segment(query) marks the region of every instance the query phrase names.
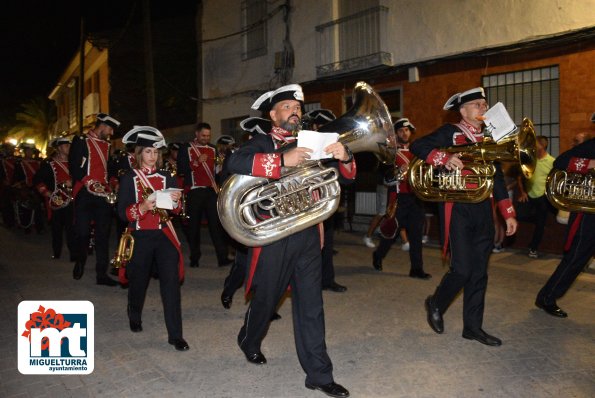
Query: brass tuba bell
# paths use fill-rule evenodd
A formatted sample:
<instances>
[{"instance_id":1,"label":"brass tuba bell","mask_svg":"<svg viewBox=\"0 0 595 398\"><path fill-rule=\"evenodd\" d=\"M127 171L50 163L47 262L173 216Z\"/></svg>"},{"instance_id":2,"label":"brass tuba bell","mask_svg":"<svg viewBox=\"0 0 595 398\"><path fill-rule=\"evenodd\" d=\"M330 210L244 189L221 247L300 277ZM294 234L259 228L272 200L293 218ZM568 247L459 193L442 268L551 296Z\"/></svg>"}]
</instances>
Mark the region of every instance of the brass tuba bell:
<instances>
[{"instance_id":1,"label":"brass tuba bell","mask_svg":"<svg viewBox=\"0 0 595 398\"><path fill-rule=\"evenodd\" d=\"M124 268L130 261L132 257L134 248L134 239L132 236L130 231L127 229L122 233L117 250L113 258L110 262L114 268Z\"/></svg>"},{"instance_id":2,"label":"brass tuba bell","mask_svg":"<svg viewBox=\"0 0 595 398\"><path fill-rule=\"evenodd\" d=\"M325 168L320 161L309 161L297 167L283 168L280 179L276 180L242 175L234 175L227 179L220 192L217 205L219 217L224 228L233 239L247 246L264 246L321 222L331 216L338 209L340 198L340 190L336 168ZM388 135L394 133L390 114L385 104L369 85L363 82L358 82L353 91L353 107L346 113L334 121L322 127L319 131L340 133L338 141L344 144L354 153L365 151L375 152L384 162L394 162L394 156L387 147ZM267 212L271 217L261 217L260 212Z\"/></svg>"},{"instance_id":3,"label":"brass tuba bell","mask_svg":"<svg viewBox=\"0 0 595 398\"><path fill-rule=\"evenodd\" d=\"M552 169L546 180L546 187L545 192L546 196L552 205L558 209L573 212L580 212L595 213L595 173L591 170L588 174L570 173L564 170Z\"/></svg>"},{"instance_id":4,"label":"brass tuba bell","mask_svg":"<svg viewBox=\"0 0 595 398\"><path fill-rule=\"evenodd\" d=\"M488 198L492 192L495 170L494 161L513 161L518 162L525 177L530 178L536 166L536 139L534 127L530 119L524 118L519 131L496 142L489 138L484 139L484 141L472 144L443 148L439 150L450 154L459 153L465 164L464 169L448 171L443 167L436 167L425 163L425 160L417 158L410 163L408 174L408 180L415 194L421 199L427 201L443 201L469 203L478 203Z\"/></svg>"}]
</instances>

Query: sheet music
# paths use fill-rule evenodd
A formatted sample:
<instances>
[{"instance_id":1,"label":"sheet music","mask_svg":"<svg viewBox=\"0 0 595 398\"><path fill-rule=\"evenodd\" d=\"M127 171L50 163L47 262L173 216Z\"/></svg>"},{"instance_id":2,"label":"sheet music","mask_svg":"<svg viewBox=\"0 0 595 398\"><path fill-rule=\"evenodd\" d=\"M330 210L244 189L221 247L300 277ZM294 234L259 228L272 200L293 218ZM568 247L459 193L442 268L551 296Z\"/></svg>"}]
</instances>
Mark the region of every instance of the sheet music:
<instances>
[{"instance_id":1,"label":"sheet music","mask_svg":"<svg viewBox=\"0 0 595 398\"><path fill-rule=\"evenodd\" d=\"M501 102L498 102L487 111L484 115L485 119L484 121L486 128L491 134L493 139L497 142L515 131L517 127L504 106Z\"/></svg>"},{"instance_id":2,"label":"sheet music","mask_svg":"<svg viewBox=\"0 0 595 398\"><path fill-rule=\"evenodd\" d=\"M310 154L310 160L315 160L332 158L332 154L326 154L323 149L333 143L337 142L339 135L338 133L320 133L315 131L303 130L298 133L298 138L297 146L309 148L314 151Z\"/></svg>"},{"instance_id":3,"label":"sheet music","mask_svg":"<svg viewBox=\"0 0 595 398\"><path fill-rule=\"evenodd\" d=\"M155 192L156 196L156 207L160 209L164 209L173 210L173 201L170 194L176 191L182 191L182 189L176 188L169 188L161 190Z\"/></svg>"}]
</instances>

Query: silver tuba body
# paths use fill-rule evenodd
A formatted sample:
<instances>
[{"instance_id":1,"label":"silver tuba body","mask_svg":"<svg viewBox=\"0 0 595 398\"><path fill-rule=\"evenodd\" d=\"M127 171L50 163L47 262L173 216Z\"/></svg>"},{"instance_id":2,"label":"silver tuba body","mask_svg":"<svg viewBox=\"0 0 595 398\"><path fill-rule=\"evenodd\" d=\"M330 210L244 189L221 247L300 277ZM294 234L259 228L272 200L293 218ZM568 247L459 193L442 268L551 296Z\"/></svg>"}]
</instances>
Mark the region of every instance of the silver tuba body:
<instances>
[{"instance_id":1,"label":"silver tuba body","mask_svg":"<svg viewBox=\"0 0 595 398\"><path fill-rule=\"evenodd\" d=\"M233 239L247 246L264 246L324 221L336 211L339 205L341 191L338 180L338 171L332 167L324 167L321 161L310 161L296 167L284 167L278 180L242 175L232 175L225 183L220 191L217 204L219 217L224 228ZM358 82L353 91L353 106L347 113L319 129L320 132L336 132L340 134L338 141L349 147L353 153L366 151L373 152L384 162L394 162L394 154L387 146L389 134L394 134L390 113L384 103L369 85L363 82Z\"/></svg>"}]
</instances>

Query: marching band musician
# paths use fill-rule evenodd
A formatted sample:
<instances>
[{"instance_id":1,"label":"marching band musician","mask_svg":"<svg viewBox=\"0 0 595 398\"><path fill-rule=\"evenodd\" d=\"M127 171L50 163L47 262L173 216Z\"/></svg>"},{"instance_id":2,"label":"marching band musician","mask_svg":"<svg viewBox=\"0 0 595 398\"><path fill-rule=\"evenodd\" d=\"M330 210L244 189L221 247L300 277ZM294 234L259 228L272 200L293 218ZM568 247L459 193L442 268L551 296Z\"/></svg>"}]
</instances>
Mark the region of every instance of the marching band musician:
<instances>
[{"instance_id":1,"label":"marching band musician","mask_svg":"<svg viewBox=\"0 0 595 398\"><path fill-rule=\"evenodd\" d=\"M550 315L562 318L566 318L568 314L557 305L556 300L563 297L588 262L595 253L595 214L586 212L578 212L574 211L570 213L563 257L557 268L537 295L535 305ZM592 173L595 168L595 139L591 139L574 147L560 155L554 162L554 169L565 170L570 173L586 174Z\"/></svg>"},{"instance_id":2,"label":"marching band musician","mask_svg":"<svg viewBox=\"0 0 595 398\"><path fill-rule=\"evenodd\" d=\"M51 160L42 162L40 169L36 174L34 178L34 183L37 190L44 198L46 203L47 215L48 220L51 224L53 259L59 259L61 255L63 244L63 235L66 234L66 242L70 255L71 261L74 248L73 221L72 188L72 183L69 171L68 160L68 155L70 147L70 139L63 137L57 137L50 144L55 151Z\"/></svg>"},{"instance_id":3,"label":"marching band musician","mask_svg":"<svg viewBox=\"0 0 595 398\"><path fill-rule=\"evenodd\" d=\"M425 303L428 323L435 332L440 334L444 332L443 315L460 290L464 290L463 316L464 326L462 338L471 339L490 346L501 346L501 340L488 334L482 329L487 279L487 268L489 257L493 247L494 228L490 198L478 203L459 203L447 202L443 204L441 210L444 229L444 249L450 248L450 268L433 294L427 298ZM457 153L450 155L438 148L468 144L483 141L482 124L482 116L489 109L483 88L477 87L454 95L445 103L444 110L459 111L462 120L456 124L446 124L430 134L414 141L410 147L411 152L419 158L436 167L443 166L448 170L462 169L464 164ZM497 171L494 177L493 197L506 223L506 236L516 233L517 225L514 208L508 196L499 164L495 163Z\"/></svg>"},{"instance_id":4,"label":"marching band musician","mask_svg":"<svg viewBox=\"0 0 595 398\"><path fill-rule=\"evenodd\" d=\"M413 278L428 279L432 276L423 270L422 245L423 230L425 217L422 203L414 194L406 177L406 172L413 155L409 150L411 136L415 131L414 125L406 118L401 118L393 124L396 133L397 147L395 162L395 170L392 177L395 178L395 174L400 177L395 179L395 184L389 187L389 207L396 204L396 212L392 218L383 220L381 227L382 238L378 247L373 253L373 265L375 269L382 271L382 261L387 254L395 240L397 231L401 228L406 229L410 245L409 254L411 265L409 276Z\"/></svg>"},{"instance_id":5,"label":"marching band musician","mask_svg":"<svg viewBox=\"0 0 595 398\"><path fill-rule=\"evenodd\" d=\"M99 113L94 128L89 131L86 136L75 136L71 144L69 155L69 168L73 183L74 211L74 229L75 241L73 277L77 281L83 276L89 243L91 223L94 222L96 263L96 281L97 285L116 286L117 282L109 277L107 273L109 262L109 237L112 215L112 207L108 200L108 196L112 191L108 183L108 163L110 143L109 139L120 124L116 119L105 113Z\"/></svg>"},{"instance_id":6,"label":"marching band musician","mask_svg":"<svg viewBox=\"0 0 595 398\"><path fill-rule=\"evenodd\" d=\"M35 224L36 231L40 234L43 229L43 218L40 199L37 192L34 187L33 178L41 166L41 162L37 156L35 144L23 142L19 146L23 153L22 157L17 159L15 166L13 178L13 186L16 193L15 217L19 225L24 228L26 233L31 232L31 225ZM19 205L19 203L24 203L24 205ZM23 221L27 224L23 226Z\"/></svg>"},{"instance_id":7,"label":"marching band musician","mask_svg":"<svg viewBox=\"0 0 595 398\"><path fill-rule=\"evenodd\" d=\"M180 285L184 275L182 254L179 240L167 215L167 210L161 209L157 210L155 196L150 194L168 188L177 188L175 178L165 171L158 171L162 164L161 150L167 145L160 131L150 126L137 126L126 134L125 138L136 143L135 155L136 159L136 167L124 175L121 182L118 203L118 213L121 218L128 221L134 242L132 257L126 268L126 274L120 272L120 277L123 282L127 279L129 284L128 295L128 313L131 332L142 332L141 318L148 285L154 262L160 279L160 289L169 344L173 345L177 351L187 351L189 347L182 334L181 298ZM181 209L181 191L172 191L170 195L172 202L173 213L179 213Z\"/></svg>"},{"instance_id":8,"label":"marching band musician","mask_svg":"<svg viewBox=\"0 0 595 398\"><path fill-rule=\"evenodd\" d=\"M11 228L15 225L15 215L12 207L11 198L12 184L16 161L14 154L15 147L12 143L7 142L0 144L0 210L2 214L2 219L6 227Z\"/></svg>"},{"instance_id":9,"label":"marching band musician","mask_svg":"<svg viewBox=\"0 0 595 398\"><path fill-rule=\"evenodd\" d=\"M177 169L185 178L185 189L187 193L187 212L190 218L188 235L189 239L191 267L198 267L201 255L200 244L200 231L203 211L206 212L209 231L215 250L219 267L231 264L233 260L228 258L228 247L225 234L220 222L217 211L217 197L219 189L216 179L215 162L218 154L215 147L210 143L211 135L211 126L207 123L198 123L195 129L195 140L183 145L178 154Z\"/></svg>"},{"instance_id":10,"label":"marching band musician","mask_svg":"<svg viewBox=\"0 0 595 398\"><path fill-rule=\"evenodd\" d=\"M245 321L238 335L238 344L250 363L261 365L267 362L261 350L261 345L276 307L289 285L291 288L295 344L300 362L306 374L305 386L309 389L317 389L332 397L348 397L350 392L333 380L332 364L326 350L321 278L321 235L318 226L312 226L268 245L249 249L250 267L246 291L253 295L245 316ZM268 135L256 135L231 155L226 164L230 173L277 179L281 178L281 168L296 166L309 159L310 148L295 147L295 135L300 128L304 97L300 85L292 84L264 94L252 105L252 109L267 112L272 120L273 126ZM355 166L352 153L342 144L337 142L326 147L325 151L338 161L340 178L346 182L355 178Z\"/></svg>"}]
</instances>

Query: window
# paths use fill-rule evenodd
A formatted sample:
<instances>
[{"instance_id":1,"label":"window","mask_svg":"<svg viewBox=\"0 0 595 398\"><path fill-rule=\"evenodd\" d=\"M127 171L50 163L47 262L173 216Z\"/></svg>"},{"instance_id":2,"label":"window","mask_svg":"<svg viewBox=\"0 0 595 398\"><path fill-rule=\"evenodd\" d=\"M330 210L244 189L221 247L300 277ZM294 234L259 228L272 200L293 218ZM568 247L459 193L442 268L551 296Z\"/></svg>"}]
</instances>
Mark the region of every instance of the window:
<instances>
[{"instance_id":1,"label":"window","mask_svg":"<svg viewBox=\"0 0 595 398\"><path fill-rule=\"evenodd\" d=\"M266 0L242 0L243 30L244 51L241 59L246 60L267 54L267 4Z\"/></svg>"},{"instance_id":2,"label":"window","mask_svg":"<svg viewBox=\"0 0 595 398\"><path fill-rule=\"evenodd\" d=\"M221 135L231 135L238 144L242 143L242 136L246 133L240 126L240 122L245 119L249 117L250 116L246 115L238 117L223 119L221 121Z\"/></svg>"},{"instance_id":3,"label":"window","mask_svg":"<svg viewBox=\"0 0 595 398\"><path fill-rule=\"evenodd\" d=\"M549 138L548 152L555 157L559 155L559 66L548 66L548 67L483 76L483 86L486 90L486 95L490 104L502 102L517 125L521 124L524 117L530 118L534 125L537 135L543 135Z\"/></svg>"}]
</instances>

